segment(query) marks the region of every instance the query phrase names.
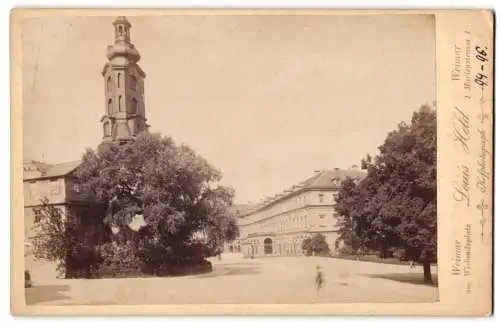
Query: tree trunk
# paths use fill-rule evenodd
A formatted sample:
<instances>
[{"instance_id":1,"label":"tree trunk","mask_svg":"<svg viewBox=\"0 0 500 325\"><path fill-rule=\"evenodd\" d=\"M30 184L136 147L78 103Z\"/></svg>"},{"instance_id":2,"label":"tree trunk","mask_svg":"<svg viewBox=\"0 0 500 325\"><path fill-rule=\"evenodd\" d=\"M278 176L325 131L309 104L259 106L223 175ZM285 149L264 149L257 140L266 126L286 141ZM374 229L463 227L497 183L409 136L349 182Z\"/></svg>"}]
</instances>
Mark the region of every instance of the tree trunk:
<instances>
[{"instance_id":1,"label":"tree trunk","mask_svg":"<svg viewBox=\"0 0 500 325\"><path fill-rule=\"evenodd\" d=\"M432 284L433 283L432 278L431 271L431 267L430 262L425 261L423 264L424 276L424 283L428 284Z\"/></svg>"}]
</instances>

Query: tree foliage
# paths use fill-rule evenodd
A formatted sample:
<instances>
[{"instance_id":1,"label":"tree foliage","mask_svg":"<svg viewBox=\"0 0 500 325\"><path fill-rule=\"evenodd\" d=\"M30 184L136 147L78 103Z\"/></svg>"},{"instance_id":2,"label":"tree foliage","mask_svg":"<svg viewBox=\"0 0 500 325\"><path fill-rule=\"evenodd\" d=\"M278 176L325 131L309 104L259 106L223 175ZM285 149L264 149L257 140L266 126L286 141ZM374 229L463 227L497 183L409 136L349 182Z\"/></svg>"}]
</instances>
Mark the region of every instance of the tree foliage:
<instances>
[{"instance_id":1,"label":"tree foliage","mask_svg":"<svg viewBox=\"0 0 500 325\"><path fill-rule=\"evenodd\" d=\"M358 191L359 189L353 179L349 177L342 181L340 189L336 200L335 209L338 214L343 217L337 219L338 235L338 239L336 240L343 242L343 246L352 248L355 252L360 246L359 235L355 234L355 229L358 229L354 225L355 220L351 217L353 217L352 213L359 203L359 195Z\"/></svg>"},{"instance_id":2,"label":"tree foliage","mask_svg":"<svg viewBox=\"0 0 500 325\"><path fill-rule=\"evenodd\" d=\"M302 250L305 251L306 255L319 255L323 256L327 255L330 251L330 249L327 242L326 241L325 237L321 234L315 234L314 236L304 239L302 245Z\"/></svg>"},{"instance_id":3,"label":"tree foliage","mask_svg":"<svg viewBox=\"0 0 500 325\"><path fill-rule=\"evenodd\" d=\"M362 166L367 172L366 176L357 186L350 180L344 181L336 203L335 208L340 217L339 224L340 235L344 242L358 248L379 252L381 257L389 257L396 253L402 258L417 261L423 264L425 281L430 281L430 263L437 261L437 213L436 209L437 199L436 176L436 111L433 107L423 106L420 110L414 113L410 124L402 122L397 129L389 133L385 141L379 148L379 154L374 158L367 156L362 162Z\"/></svg>"},{"instance_id":4,"label":"tree foliage","mask_svg":"<svg viewBox=\"0 0 500 325\"><path fill-rule=\"evenodd\" d=\"M99 262L98 253L94 244L97 240L94 240L96 233L83 225L77 215L68 213L68 211L50 204L47 198L43 198L39 206L33 208L36 220L38 220L34 226L34 235L30 238L33 246L33 255L39 259L44 259L56 263L58 272L66 277L77 277L84 276L89 277ZM87 209L87 218L91 218L96 210ZM83 229L87 231L80 231Z\"/></svg>"},{"instance_id":5,"label":"tree foliage","mask_svg":"<svg viewBox=\"0 0 500 325\"><path fill-rule=\"evenodd\" d=\"M129 247L129 252L154 271L165 266L203 258L214 254L214 247L225 240L232 240L238 235L235 221L228 208L232 204L233 190L216 184L221 178L221 173L187 146L175 144L171 138L142 132L134 141L122 145L112 142L104 142L95 151L89 150L84 154L82 162L75 175L85 191L89 196L105 205L106 211L103 222L119 232L113 236L113 241L123 247ZM144 221L143 227L136 231L130 230L130 224L137 216L141 216Z\"/></svg>"},{"instance_id":6,"label":"tree foliage","mask_svg":"<svg viewBox=\"0 0 500 325\"><path fill-rule=\"evenodd\" d=\"M34 235L30 239L33 246L33 255L37 258L46 260L57 263L57 267L59 271L63 270L66 265L66 258L68 248L74 245L76 241L70 229L73 229L60 209L48 204L48 199L43 199L40 206L33 209L36 222L34 226Z\"/></svg>"}]
</instances>

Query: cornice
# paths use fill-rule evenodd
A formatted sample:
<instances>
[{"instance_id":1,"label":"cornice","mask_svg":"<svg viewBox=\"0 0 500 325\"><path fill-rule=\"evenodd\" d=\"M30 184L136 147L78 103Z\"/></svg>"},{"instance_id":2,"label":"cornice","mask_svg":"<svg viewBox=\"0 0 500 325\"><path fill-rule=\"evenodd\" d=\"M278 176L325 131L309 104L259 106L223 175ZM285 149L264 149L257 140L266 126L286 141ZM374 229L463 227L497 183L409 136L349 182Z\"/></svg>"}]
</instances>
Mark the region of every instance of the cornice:
<instances>
[{"instance_id":1,"label":"cornice","mask_svg":"<svg viewBox=\"0 0 500 325\"><path fill-rule=\"evenodd\" d=\"M253 222L248 223L239 225L242 227L247 226L249 226L258 223L262 221L278 217L281 215L288 214L295 212L299 210L305 210L313 208L334 208L334 204L308 204L303 206L294 208L292 209L277 213L265 218L260 219Z\"/></svg>"},{"instance_id":2,"label":"cornice","mask_svg":"<svg viewBox=\"0 0 500 325\"><path fill-rule=\"evenodd\" d=\"M296 196L305 192L314 191L338 191L340 188L340 186L333 186L331 187L309 187L301 188L297 190L284 195L257 208L246 211L242 216L243 218L247 216L255 213L260 212L271 207L276 204L281 202L287 199L290 199Z\"/></svg>"},{"instance_id":3,"label":"cornice","mask_svg":"<svg viewBox=\"0 0 500 325\"><path fill-rule=\"evenodd\" d=\"M117 64L109 62L106 62L101 72L102 75L105 76L107 72L108 69L111 68L115 70L122 70L124 71L130 68L130 67L134 67L137 71L140 77L145 78L146 76L145 72L141 68L138 63L128 62L130 63L124 64Z\"/></svg>"}]
</instances>

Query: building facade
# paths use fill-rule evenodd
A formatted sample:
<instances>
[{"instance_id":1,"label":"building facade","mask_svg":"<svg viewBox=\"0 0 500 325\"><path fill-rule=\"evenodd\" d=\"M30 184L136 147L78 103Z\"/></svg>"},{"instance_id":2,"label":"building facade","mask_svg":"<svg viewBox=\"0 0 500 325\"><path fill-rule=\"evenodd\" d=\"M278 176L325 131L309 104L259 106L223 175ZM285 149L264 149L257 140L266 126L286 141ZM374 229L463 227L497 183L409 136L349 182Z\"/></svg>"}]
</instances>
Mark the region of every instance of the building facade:
<instances>
[{"instance_id":1,"label":"building facade","mask_svg":"<svg viewBox=\"0 0 500 325\"><path fill-rule=\"evenodd\" d=\"M352 169L344 170L337 169L321 171L316 171L313 176L282 192L272 197L267 198L252 206L244 208L238 216L240 236L234 243L229 243L225 248L238 247L244 257L273 256L291 256L304 254L301 248L303 240L318 233L325 236L331 252L335 252L339 247L337 228L337 216L334 208L335 200L343 180L349 177L359 181L364 177L365 173L354 166Z\"/></svg>"},{"instance_id":2,"label":"building facade","mask_svg":"<svg viewBox=\"0 0 500 325\"><path fill-rule=\"evenodd\" d=\"M87 204L86 199L80 195L78 185L73 182L71 174L79 164L79 162L73 162L51 165L32 160L26 160L23 164L23 191L24 195L25 237L27 239L33 235L33 227L37 221L33 209L42 205L44 199L48 204L58 208L61 212L63 216L68 216L75 207Z\"/></svg>"}]
</instances>

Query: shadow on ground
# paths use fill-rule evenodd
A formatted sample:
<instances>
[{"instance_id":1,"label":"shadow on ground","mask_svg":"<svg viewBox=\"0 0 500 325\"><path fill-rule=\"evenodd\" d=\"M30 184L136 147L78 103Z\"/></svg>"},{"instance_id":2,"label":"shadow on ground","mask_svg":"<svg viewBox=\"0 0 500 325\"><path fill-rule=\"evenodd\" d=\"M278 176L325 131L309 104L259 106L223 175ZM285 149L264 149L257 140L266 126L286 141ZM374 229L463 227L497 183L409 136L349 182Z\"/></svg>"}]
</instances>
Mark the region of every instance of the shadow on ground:
<instances>
[{"instance_id":1,"label":"shadow on ground","mask_svg":"<svg viewBox=\"0 0 500 325\"><path fill-rule=\"evenodd\" d=\"M432 275L433 282L432 284L424 283L423 278L423 273L393 273L391 274L363 274L363 275L371 278L375 278L391 280L395 281L400 282L418 285L421 285L437 287L438 283L437 275Z\"/></svg>"},{"instance_id":2,"label":"shadow on ground","mask_svg":"<svg viewBox=\"0 0 500 325\"><path fill-rule=\"evenodd\" d=\"M213 272L197 276L193 276L193 278L210 278L222 276L248 275L255 275L261 273L260 268L256 266L250 266L236 267L224 265L225 266L216 267Z\"/></svg>"},{"instance_id":3,"label":"shadow on ground","mask_svg":"<svg viewBox=\"0 0 500 325\"><path fill-rule=\"evenodd\" d=\"M69 291L69 285L34 285L33 287L25 289L25 294L26 304L28 305L58 300L68 300L70 297L63 294L62 292Z\"/></svg>"}]
</instances>

